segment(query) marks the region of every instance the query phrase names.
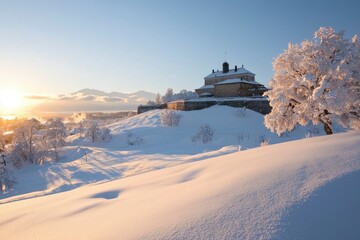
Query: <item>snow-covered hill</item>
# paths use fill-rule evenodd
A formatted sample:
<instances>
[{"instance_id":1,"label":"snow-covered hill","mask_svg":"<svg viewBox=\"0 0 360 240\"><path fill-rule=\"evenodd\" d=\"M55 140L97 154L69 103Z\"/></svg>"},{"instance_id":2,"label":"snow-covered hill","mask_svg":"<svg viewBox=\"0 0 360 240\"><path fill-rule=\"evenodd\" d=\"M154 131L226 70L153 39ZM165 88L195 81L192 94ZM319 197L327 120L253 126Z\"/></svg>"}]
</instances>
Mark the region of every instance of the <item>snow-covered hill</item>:
<instances>
[{"instance_id":1,"label":"snow-covered hill","mask_svg":"<svg viewBox=\"0 0 360 240\"><path fill-rule=\"evenodd\" d=\"M263 115L250 110L244 110L223 106L215 106L201 111L177 112L182 116L178 127L170 127L161 125L161 113L165 110L156 110L147 112L128 119L116 122L108 126L114 136L112 142L108 143L94 144L84 141L78 134L69 137L70 145L64 148L62 161L54 163L48 163L41 166L34 165L13 171L17 182L12 191L0 195L0 203L46 195L76 188L90 183L104 181L126 177L176 165L187 162L196 161L257 147L264 141L271 144L304 138L306 136L315 136L324 135L320 126L298 127L292 132L279 138L263 126ZM214 130L213 140L206 144L200 142L194 143L192 138L204 122Z\"/></svg>"},{"instance_id":2,"label":"snow-covered hill","mask_svg":"<svg viewBox=\"0 0 360 240\"><path fill-rule=\"evenodd\" d=\"M3 204L0 208L0 239L88 239L322 239L360 239L360 204L360 190L358 186L360 179L360 135L357 131L329 136L318 137L262 147L184 164L99 184L93 184L62 193ZM146 132L147 126L156 126L156 120L148 113L147 124L142 131ZM159 159L169 156L164 161L177 161L178 155L159 154ZM114 131L122 132L120 128L113 127ZM127 120L128 128L133 120ZM90 161L85 166L94 164ZM127 155L128 149L122 153Z\"/></svg>"}]
</instances>

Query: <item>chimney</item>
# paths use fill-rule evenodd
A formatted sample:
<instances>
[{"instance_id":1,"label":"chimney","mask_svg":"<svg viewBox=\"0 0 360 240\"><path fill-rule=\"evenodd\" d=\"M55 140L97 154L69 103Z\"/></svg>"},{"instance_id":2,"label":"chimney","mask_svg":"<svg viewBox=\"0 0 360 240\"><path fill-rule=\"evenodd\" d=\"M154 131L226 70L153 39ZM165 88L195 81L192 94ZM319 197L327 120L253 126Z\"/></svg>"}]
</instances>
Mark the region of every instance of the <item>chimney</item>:
<instances>
[{"instance_id":1,"label":"chimney","mask_svg":"<svg viewBox=\"0 0 360 240\"><path fill-rule=\"evenodd\" d=\"M214 73L214 69L212 69L212 73Z\"/></svg>"},{"instance_id":2,"label":"chimney","mask_svg":"<svg viewBox=\"0 0 360 240\"><path fill-rule=\"evenodd\" d=\"M223 66L223 73L225 73L229 72L229 64L226 62L224 62L222 66Z\"/></svg>"},{"instance_id":3,"label":"chimney","mask_svg":"<svg viewBox=\"0 0 360 240\"><path fill-rule=\"evenodd\" d=\"M235 65L235 73L237 70L237 65Z\"/></svg>"},{"instance_id":4,"label":"chimney","mask_svg":"<svg viewBox=\"0 0 360 240\"><path fill-rule=\"evenodd\" d=\"M242 65L242 68L244 68L244 65Z\"/></svg>"}]
</instances>

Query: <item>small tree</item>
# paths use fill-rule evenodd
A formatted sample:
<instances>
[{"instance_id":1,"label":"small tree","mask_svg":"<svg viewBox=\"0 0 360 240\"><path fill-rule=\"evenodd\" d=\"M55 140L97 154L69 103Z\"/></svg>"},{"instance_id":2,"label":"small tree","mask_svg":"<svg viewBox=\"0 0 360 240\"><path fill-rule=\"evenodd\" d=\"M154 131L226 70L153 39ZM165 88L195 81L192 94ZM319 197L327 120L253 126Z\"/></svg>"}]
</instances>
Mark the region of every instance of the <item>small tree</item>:
<instances>
[{"instance_id":1,"label":"small tree","mask_svg":"<svg viewBox=\"0 0 360 240\"><path fill-rule=\"evenodd\" d=\"M111 134L110 133L110 129L103 127L100 126L99 122L95 121L88 121L86 125L87 125L86 131L85 133L85 137L91 141L92 143L99 142L109 142L112 138Z\"/></svg>"},{"instance_id":2,"label":"small tree","mask_svg":"<svg viewBox=\"0 0 360 240\"><path fill-rule=\"evenodd\" d=\"M157 92L155 99L155 104L158 105L162 104L162 99L160 94L158 93Z\"/></svg>"},{"instance_id":3,"label":"small tree","mask_svg":"<svg viewBox=\"0 0 360 240\"><path fill-rule=\"evenodd\" d=\"M100 133L100 126L98 122L96 121L88 121L86 125L86 128L85 137L91 141L93 143L98 141Z\"/></svg>"},{"instance_id":4,"label":"small tree","mask_svg":"<svg viewBox=\"0 0 360 240\"><path fill-rule=\"evenodd\" d=\"M265 125L279 135L284 132L292 130L297 123L305 125L310 121L315 124L322 123L327 134L332 134L332 122L335 120L345 127L360 129L360 49L357 36L354 36L351 41L344 39L343 32L337 33L331 28L322 27L315 33L315 37L313 41L304 40L301 45L293 44L289 44L288 49L283 53L277 57L273 63L275 73L270 83L271 90L265 93L269 98L272 109L271 113L265 116Z\"/></svg>"},{"instance_id":5,"label":"small tree","mask_svg":"<svg viewBox=\"0 0 360 240\"><path fill-rule=\"evenodd\" d=\"M100 137L102 142L109 142L113 139L112 138L111 132L109 128L104 128L106 127L100 129Z\"/></svg>"},{"instance_id":6,"label":"small tree","mask_svg":"<svg viewBox=\"0 0 360 240\"><path fill-rule=\"evenodd\" d=\"M49 149L52 149L54 159L57 160L59 159L59 154L61 147L65 146L65 139L67 135L65 126L63 122L60 118L56 118L54 119L49 119L46 123L47 128L45 132L44 139Z\"/></svg>"},{"instance_id":7,"label":"small tree","mask_svg":"<svg viewBox=\"0 0 360 240\"><path fill-rule=\"evenodd\" d=\"M173 90L172 88L168 88L165 94L162 98L162 102L166 103L172 101L173 99L172 100L174 93L173 95Z\"/></svg>"}]
</instances>

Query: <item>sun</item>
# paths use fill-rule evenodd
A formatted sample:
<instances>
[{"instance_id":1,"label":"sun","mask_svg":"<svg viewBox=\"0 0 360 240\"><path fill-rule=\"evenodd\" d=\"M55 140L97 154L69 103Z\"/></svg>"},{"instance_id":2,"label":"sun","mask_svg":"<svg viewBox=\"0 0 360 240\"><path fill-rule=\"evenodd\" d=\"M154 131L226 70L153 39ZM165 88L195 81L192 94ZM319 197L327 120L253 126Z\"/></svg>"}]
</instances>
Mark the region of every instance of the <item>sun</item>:
<instances>
[{"instance_id":1,"label":"sun","mask_svg":"<svg viewBox=\"0 0 360 240\"><path fill-rule=\"evenodd\" d=\"M17 110L21 107L22 101L22 96L19 92L12 90L0 90L0 112L2 112L6 114L11 114L16 113Z\"/></svg>"}]
</instances>

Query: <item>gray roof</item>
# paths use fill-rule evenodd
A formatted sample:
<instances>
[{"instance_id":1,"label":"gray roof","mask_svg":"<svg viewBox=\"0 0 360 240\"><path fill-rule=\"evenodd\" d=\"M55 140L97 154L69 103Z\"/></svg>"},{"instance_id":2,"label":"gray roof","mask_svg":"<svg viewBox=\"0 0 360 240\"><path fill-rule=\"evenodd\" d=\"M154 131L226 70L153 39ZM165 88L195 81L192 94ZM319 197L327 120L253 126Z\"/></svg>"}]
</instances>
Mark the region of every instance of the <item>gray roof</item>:
<instances>
[{"instance_id":1,"label":"gray roof","mask_svg":"<svg viewBox=\"0 0 360 240\"><path fill-rule=\"evenodd\" d=\"M197 89L213 89L214 87L214 85L205 85L199 88Z\"/></svg>"},{"instance_id":2,"label":"gray roof","mask_svg":"<svg viewBox=\"0 0 360 240\"><path fill-rule=\"evenodd\" d=\"M212 73L205 77L205 79L212 78L220 77L224 76L228 76L242 74L246 74L255 75L255 74L249 71L243 67L239 67L235 73L235 69L230 69L229 72L225 73L224 73L221 71L216 71L213 73Z\"/></svg>"},{"instance_id":3,"label":"gray roof","mask_svg":"<svg viewBox=\"0 0 360 240\"><path fill-rule=\"evenodd\" d=\"M255 85L263 85L255 81L250 81L244 80L237 78L234 79L228 79L215 84L216 85L228 84L239 83L243 83Z\"/></svg>"}]
</instances>

